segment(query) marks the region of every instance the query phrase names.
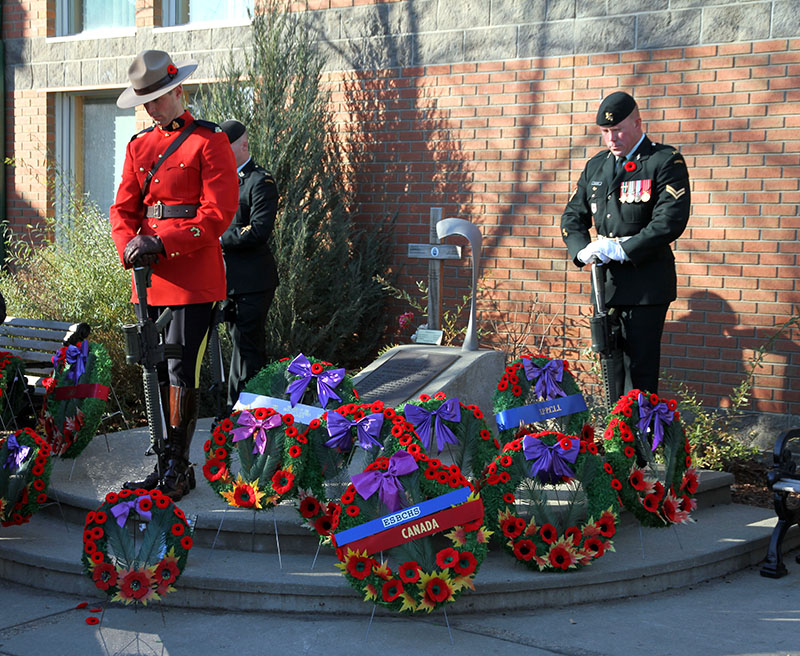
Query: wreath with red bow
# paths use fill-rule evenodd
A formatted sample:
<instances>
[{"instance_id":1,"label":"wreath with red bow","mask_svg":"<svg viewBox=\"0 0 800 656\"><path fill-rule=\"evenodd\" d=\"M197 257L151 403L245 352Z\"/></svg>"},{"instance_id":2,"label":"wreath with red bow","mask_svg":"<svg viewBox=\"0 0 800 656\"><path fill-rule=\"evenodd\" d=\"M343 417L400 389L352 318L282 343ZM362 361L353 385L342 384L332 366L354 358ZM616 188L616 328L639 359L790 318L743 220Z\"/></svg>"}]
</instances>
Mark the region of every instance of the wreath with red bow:
<instances>
[{"instance_id":1,"label":"wreath with red bow","mask_svg":"<svg viewBox=\"0 0 800 656\"><path fill-rule=\"evenodd\" d=\"M50 445L32 430L25 428L5 437L0 437L0 525L5 526L25 524L47 499L46 491L48 486L52 465L50 458L51 452Z\"/></svg>"},{"instance_id":2,"label":"wreath with red bow","mask_svg":"<svg viewBox=\"0 0 800 656\"><path fill-rule=\"evenodd\" d=\"M506 366L493 397L493 410L497 414L503 411L543 401L557 400L562 397L581 393L566 360L552 359L540 354L526 354L515 360ZM578 435L591 417L586 409L576 413L531 424L528 429L555 430L572 435ZM500 442L511 440L520 429L519 425L499 431Z\"/></svg>"},{"instance_id":3,"label":"wreath with red bow","mask_svg":"<svg viewBox=\"0 0 800 656\"><path fill-rule=\"evenodd\" d=\"M193 528L187 521L183 511L157 489L150 491L139 489L133 491L124 489L117 493L109 493L97 509L88 513L84 525L82 562L85 573L92 579L96 586L114 601L143 604L160 600L165 594L175 591L175 584L185 567L189 551L193 545Z\"/></svg>"},{"instance_id":4,"label":"wreath with red bow","mask_svg":"<svg viewBox=\"0 0 800 656\"><path fill-rule=\"evenodd\" d=\"M430 612L443 605L454 602L466 588L474 589L474 579L488 551L490 532L483 525L483 511L480 499L456 465L446 466L418 450L398 451L390 457L381 456L366 468L362 474L355 476L341 498L342 513L337 534L411 505L437 498L457 490L463 490L466 503L460 504L463 512L471 504L476 517L468 522L438 530L433 521L408 522L404 530L410 535L405 542L382 551L380 558L373 549L336 545L336 534L333 540L340 561L337 565L351 585L363 595L364 601L371 602L399 612ZM419 534L417 526L426 527Z\"/></svg>"},{"instance_id":5,"label":"wreath with red bow","mask_svg":"<svg viewBox=\"0 0 800 656\"><path fill-rule=\"evenodd\" d=\"M204 444L206 461L203 467L204 476L214 490L231 506L244 509L265 510L277 505L282 499L291 497L295 489L296 481L303 473L307 443L306 435L299 432L291 414L282 415L271 408L256 408L251 410L237 411L214 428L211 439ZM241 468L234 478L232 471L232 452L236 453Z\"/></svg>"},{"instance_id":6,"label":"wreath with red bow","mask_svg":"<svg viewBox=\"0 0 800 656\"><path fill-rule=\"evenodd\" d=\"M487 468L480 490L486 509L486 523L503 542L504 548L518 560L532 569L563 572L574 570L591 563L608 551L613 551L612 538L616 532L617 512L616 494L610 487L611 476L606 472L590 433L586 433L584 439L555 432L524 432L504 446L502 452Z\"/></svg>"},{"instance_id":7,"label":"wreath with red bow","mask_svg":"<svg viewBox=\"0 0 800 656\"><path fill-rule=\"evenodd\" d=\"M52 378L45 381L46 392L40 422L55 454L65 458L76 458L96 434L104 413L110 391L112 363L106 349L100 344L85 340L75 345L61 347L53 358L54 374Z\"/></svg>"},{"instance_id":8,"label":"wreath with red bow","mask_svg":"<svg viewBox=\"0 0 800 656\"><path fill-rule=\"evenodd\" d=\"M694 497L697 490L697 474L692 462L691 447L681 423L676 401L635 389L619 399L609 418L608 425L604 433L607 471L613 475L612 485L619 495L622 504L645 526L662 527L690 521L690 513L697 506Z\"/></svg>"}]
</instances>

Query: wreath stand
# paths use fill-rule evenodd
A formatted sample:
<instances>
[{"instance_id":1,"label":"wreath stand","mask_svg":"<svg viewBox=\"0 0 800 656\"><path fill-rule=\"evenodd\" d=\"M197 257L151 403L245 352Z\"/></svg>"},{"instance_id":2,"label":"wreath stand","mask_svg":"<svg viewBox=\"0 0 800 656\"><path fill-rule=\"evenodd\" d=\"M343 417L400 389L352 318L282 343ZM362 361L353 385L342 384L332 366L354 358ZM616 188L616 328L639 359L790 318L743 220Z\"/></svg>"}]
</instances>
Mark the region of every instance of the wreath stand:
<instances>
[{"instance_id":1,"label":"wreath stand","mask_svg":"<svg viewBox=\"0 0 800 656\"><path fill-rule=\"evenodd\" d=\"M275 511L275 505L271 509L275 534L277 553L279 565L279 568L282 572L282 560L279 536L279 532L277 522ZM251 552L255 552L255 529L257 512L254 508L253 513L251 533ZM221 531L228 508L228 507L225 508L213 541L211 546L211 550L214 550L219 535Z\"/></svg>"}]
</instances>

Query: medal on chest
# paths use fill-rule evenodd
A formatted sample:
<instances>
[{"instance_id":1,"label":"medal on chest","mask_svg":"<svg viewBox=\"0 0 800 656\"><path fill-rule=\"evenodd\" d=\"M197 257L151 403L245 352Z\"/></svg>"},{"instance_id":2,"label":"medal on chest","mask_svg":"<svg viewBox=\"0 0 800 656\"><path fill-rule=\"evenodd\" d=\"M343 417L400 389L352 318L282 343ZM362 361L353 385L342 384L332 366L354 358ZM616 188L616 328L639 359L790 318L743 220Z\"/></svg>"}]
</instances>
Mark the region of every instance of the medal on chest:
<instances>
[{"instance_id":1,"label":"medal on chest","mask_svg":"<svg viewBox=\"0 0 800 656\"><path fill-rule=\"evenodd\" d=\"M630 203L647 202L651 199L652 180L649 179L645 180L637 180L623 181L620 186L619 198L621 203Z\"/></svg>"}]
</instances>

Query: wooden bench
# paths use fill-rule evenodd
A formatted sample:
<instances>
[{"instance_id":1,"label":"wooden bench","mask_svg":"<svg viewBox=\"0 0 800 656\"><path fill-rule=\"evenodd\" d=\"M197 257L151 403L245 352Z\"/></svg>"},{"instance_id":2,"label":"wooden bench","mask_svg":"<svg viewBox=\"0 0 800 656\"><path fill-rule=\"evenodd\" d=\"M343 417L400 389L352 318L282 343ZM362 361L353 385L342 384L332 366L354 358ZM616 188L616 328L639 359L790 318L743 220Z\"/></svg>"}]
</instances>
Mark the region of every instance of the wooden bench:
<instances>
[{"instance_id":1,"label":"wooden bench","mask_svg":"<svg viewBox=\"0 0 800 656\"><path fill-rule=\"evenodd\" d=\"M790 504L790 494L800 494L800 472L797 465L800 454L800 428L792 428L782 433L776 441L773 452L773 466L768 475L768 484L773 493L773 499L778 521L771 538L766 559L760 570L762 577L779 578L786 575L788 571L783 563L782 552L783 540L788 529L794 524L800 524L800 506L797 502ZM800 564L800 555L796 560Z\"/></svg>"},{"instance_id":2,"label":"wooden bench","mask_svg":"<svg viewBox=\"0 0 800 656\"><path fill-rule=\"evenodd\" d=\"M9 386L16 384L23 384L25 396L35 417L36 409L40 405L45 391L41 383L42 379L52 375L53 369L52 359L58 349L66 344L76 342L88 336L90 328L86 323L71 324L67 322L30 319L9 316L0 326L0 351L8 352L19 357L24 361L26 381L9 381ZM11 398L13 394L9 393L7 397Z\"/></svg>"}]
</instances>

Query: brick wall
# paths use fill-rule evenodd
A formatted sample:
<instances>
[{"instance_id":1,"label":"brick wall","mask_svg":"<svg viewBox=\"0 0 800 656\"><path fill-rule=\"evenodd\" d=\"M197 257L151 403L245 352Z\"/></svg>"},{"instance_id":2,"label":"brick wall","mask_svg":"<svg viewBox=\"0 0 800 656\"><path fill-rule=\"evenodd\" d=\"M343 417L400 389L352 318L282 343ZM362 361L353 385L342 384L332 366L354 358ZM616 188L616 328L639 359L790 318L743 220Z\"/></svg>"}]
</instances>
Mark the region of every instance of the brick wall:
<instances>
[{"instance_id":1,"label":"brick wall","mask_svg":"<svg viewBox=\"0 0 800 656\"><path fill-rule=\"evenodd\" d=\"M623 87L638 97L649 137L678 147L686 157L692 179L693 211L688 230L675 246L680 296L672 306L663 343L663 363L670 375L694 385L711 405L724 404L723 397L741 379L747 360L800 305L797 272L800 188L800 15L793 0L652 0L648 2L585 2L581 0L324 0L297 4L297 10L309 9L318 43L330 57L326 82L332 90L337 134L346 145L361 220L368 223L397 215L394 265L404 286L426 276L425 266L407 259L405 244L426 242L431 205L480 224L484 237L483 315L497 345L523 339L587 366L578 353L588 345L589 277L568 263L558 227L559 216L587 158L602 146L593 119L598 101L610 90ZM48 1L4 3L9 154L22 157L31 142L47 140L45 99L60 88L124 86L126 67L141 47L157 47L207 62L246 39L242 29L158 30L150 1L139 0L136 35L97 41L45 39ZM796 330L773 344L757 377L754 407L763 412L800 416L800 393L789 388L800 372L800 336ZM7 172L9 206L23 198L33 216L47 204L42 185ZM445 265L447 306L468 289L469 271L464 265ZM93 58L100 64L94 69L79 64Z\"/></svg>"}]
</instances>

